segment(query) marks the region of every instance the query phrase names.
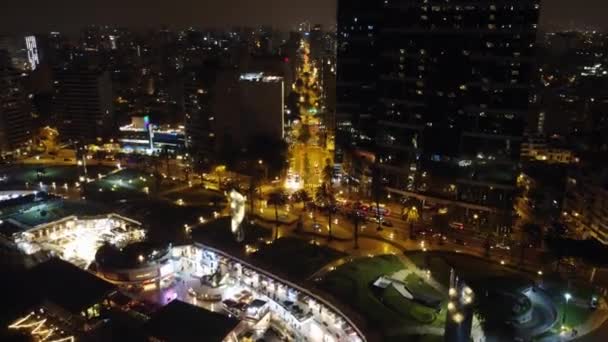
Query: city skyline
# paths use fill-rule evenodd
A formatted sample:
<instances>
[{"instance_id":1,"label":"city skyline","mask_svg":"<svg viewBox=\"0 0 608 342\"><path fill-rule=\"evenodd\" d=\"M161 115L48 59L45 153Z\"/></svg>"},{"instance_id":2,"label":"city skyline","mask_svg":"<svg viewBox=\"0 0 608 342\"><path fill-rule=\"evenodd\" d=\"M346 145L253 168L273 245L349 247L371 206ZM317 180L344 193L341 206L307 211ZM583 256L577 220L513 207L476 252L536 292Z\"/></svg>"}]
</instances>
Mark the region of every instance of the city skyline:
<instances>
[{"instance_id":1,"label":"city skyline","mask_svg":"<svg viewBox=\"0 0 608 342\"><path fill-rule=\"evenodd\" d=\"M598 0L581 0L576 8L565 6L565 0L315 0L134 1L58 0L34 5L11 4L0 24L0 256L0 292L9 294L0 313L0 341L70 342L83 341L233 342L274 341L342 342L423 341L427 342L608 341L608 33L599 28L599 15L608 12Z\"/></svg>"},{"instance_id":2,"label":"city skyline","mask_svg":"<svg viewBox=\"0 0 608 342\"><path fill-rule=\"evenodd\" d=\"M103 25L119 25L142 29L165 25L172 28L184 28L189 26L202 27L218 27L264 25L271 25L283 29L291 29L298 23L306 20L328 26L336 24L336 0L310 0L305 2L270 0L257 1L255 6L244 0L229 0L221 2L201 3L192 3L182 0L152 5L139 1L126 3L113 0L107 1L94 0L84 3L72 0L59 0L51 3L39 3L35 7L24 3L8 3L3 11L7 16L0 24L0 32L8 34L19 33L36 33L50 31L76 32L82 27L90 24ZM568 0L551 0L541 2L540 29L555 30L579 28L584 29L599 29L603 30L607 29L603 16L608 6L603 0L580 0L574 8ZM189 11L179 11L188 7Z\"/></svg>"}]
</instances>

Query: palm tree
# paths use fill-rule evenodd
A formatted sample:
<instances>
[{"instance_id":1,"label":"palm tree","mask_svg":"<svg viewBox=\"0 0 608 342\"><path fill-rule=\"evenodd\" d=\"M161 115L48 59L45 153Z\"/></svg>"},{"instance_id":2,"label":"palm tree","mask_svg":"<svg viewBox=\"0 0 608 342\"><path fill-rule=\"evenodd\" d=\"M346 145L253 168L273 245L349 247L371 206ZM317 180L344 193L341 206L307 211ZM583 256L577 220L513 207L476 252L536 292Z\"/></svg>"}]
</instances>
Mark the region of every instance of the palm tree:
<instances>
[{"instance_id":1,"label":"palm tree","mask_svg":"<svg viewBox=\"0 0 608 342\"><path fill-rule=\"evenodd\" d=\"M375 202L376 208L376 216L378 223L377 231L382 231L381 220L382 220L381 216L380 207L380 198L382 190L382 184L380 170L379 165L379 161L377 158L372 167L372 197Z\"/></svg>"},{"instance_id":2,"label":"palm tree","mask_svg":"<svg viewBox=\"0 0 608 342\"><path fill-rule=\"evenodd\" d=\"M420 218L420 216L418 210L416 206L413 206L408 210L406 218L406 223L409 223L409 227L410 239L414 240L414 224L418 222Z\"/></svg>"},{"instance_id":3,"label":"palm tree","mask_svg":"<svg viewBox=\"0 0 608 342\"><path fill-rule=\"evenodd\" d=\"M312 200L311 199L311 198L307 191L304 189L303 189L296 191L293 195L294 201L296 202L300 202L304 205Z\"/></svg>"},{"instance_id":4,"label":"palm tree","mask_svg":"<svg viewBox=\"0 0 608 342\"><path fill-rule=\"evenodd\" d=\"M280 225L278 211L279 206L285 205L286 203L286 198L285 194L281 191L280 190L276 190L269 194L268 204L269 202L269 204L274 206L275 212L275 223L276 227L274 237L273 239L276 240L278 239L279 225Z\"/></svg>"},{"instance_id":5,"label":"palm tree","mask_svg":"<svg viewBox=\"0 0 608 342\"><path fill-rule=\"evenodd\" d=\"M325 161L325 165L322 171L323 181L326 184L332 185L333 173L333 168L331 164L331 161L328 157Z\"/></svg>"},{"instance_id":6,"label":"palm tree","mask_svg":"<svg viewBox=\"0 0 608 342\"><path fill-rule=\"evenodd\" d=\"M293 194L293 198L295 202L300 202L302 203L304 208L306 208L306 204L310 202L311 198L307 191L303 189L297 191ZM297 226L297 231L301 231L303 227L303 220L302 213L300 213L300 214Z\"/></svg>"},{"instance_id":7,"label":"palm tree","mask_svg":"<svg viewBox=\"0 0 608 342\"><path fill-rule=\"evenodd\" d=\"M335 197L330 187L326 184L319 187L316 193L315 198L316 202L320 203L323 207L327 208L328 216L328 227L329 231L328 236L328 240L332 240L332 215L335 205Z\"/></svg>"},{"instance_id":8,"label":"palm tree","mask_svg":"<svg viewBox=\"0 0 608 342\"><path fill-rule=\"evenodd\" d=\"M354 249L359 249L358 239L359 237L359 225L361 221L361 219L357 210L353 210L353 212L351 213L354 226L354 232L353 230L354 236Z\"/></svg>"}]
</instances>

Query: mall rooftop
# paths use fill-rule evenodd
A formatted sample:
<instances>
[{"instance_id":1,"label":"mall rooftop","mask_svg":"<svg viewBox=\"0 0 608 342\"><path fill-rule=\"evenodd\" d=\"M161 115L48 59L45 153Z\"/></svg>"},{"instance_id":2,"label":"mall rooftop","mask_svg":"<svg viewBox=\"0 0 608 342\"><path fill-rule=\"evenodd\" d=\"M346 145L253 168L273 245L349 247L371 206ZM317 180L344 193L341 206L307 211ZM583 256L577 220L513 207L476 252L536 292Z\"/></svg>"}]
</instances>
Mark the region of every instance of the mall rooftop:
<instances>
[{"instance_id":1,"label":"mall rooftop","mask_svg":"<svg viewBox=\"0 0 608 342\"><path fill-rule=\"evenodd\" d=\"M231 335L240 323L238 319L209 311L193 305L178 300L174 300L163 307L148 321L144 327L146 335L152 339L159 341L174 342L190 342L200 341L204 335L204 341L211 342L221 342Z\"/></svg>"},{"instance_id":2,"label":"mall rooftop","mask_svg":"<svg viewBox=\"0 0 608 342\"><path fill-rule=\"evenodd\" d=\"M57 258L53 258L45 262L36 266L28 272L31 284L37 284L35 294L40 296L40 300L50 302L72 314L77 315L94 305L101 302L114 292L116 291L116 287L112 284L70 263Z\"/></svg>"},{"instance_id":3,"label":"mall rooftop","mask_svg":"<svg viewBox=\"0 0 608 342\"><path fill-rule=\"evenodd\" d=\"M0 202L0 234L9 237L16 233L27 231L35 227L50 223L73 215L78 216L88 216L100 214L99 208L91 205L78 202L66 201L59 197L47 194L43 192L39 192L35 194L30 194L9 200Z\"/></svg>"}]
</instances>

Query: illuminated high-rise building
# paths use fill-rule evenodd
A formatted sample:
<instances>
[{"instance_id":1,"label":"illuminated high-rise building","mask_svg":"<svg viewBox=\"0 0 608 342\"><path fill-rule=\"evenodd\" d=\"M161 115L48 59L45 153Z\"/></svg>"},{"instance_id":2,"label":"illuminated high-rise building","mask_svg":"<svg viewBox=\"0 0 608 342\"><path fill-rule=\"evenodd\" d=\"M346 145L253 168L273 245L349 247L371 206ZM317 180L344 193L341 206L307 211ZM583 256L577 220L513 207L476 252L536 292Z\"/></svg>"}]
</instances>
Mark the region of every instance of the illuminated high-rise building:
<instances>
[{"instance_id":1,"label":"illuminated high-rise building","mask_svg":"<svg viewBox=\"0 0 608 342\"><path fill-rule=\"evenodd\" d=\"M425 0L384 0L362 1L343 0L338 3L338 59L337 124L340 141L351 141L346 147L373 141L372 151L381 171L383 188L395 196L411 198L445 207L455 221L466 221L464 226L506 229L510 226L512 203L525 119L532 96L533 65L539 9L539 0L486 1L431 3Z\"/></svg>"},{"instance_id":2,"label":"illuminated high-rise building","mask_svg":"<svg viewBox=\"0 0 608 342\"><path fill-rule=\"evenodd\" d=\"M26 36L25 39L27 57L29 64L30 71L31 70L35 70L40 63L40 59L38 50L38 46L37 41L35 36Z\"/></svg>"}]
</instances>

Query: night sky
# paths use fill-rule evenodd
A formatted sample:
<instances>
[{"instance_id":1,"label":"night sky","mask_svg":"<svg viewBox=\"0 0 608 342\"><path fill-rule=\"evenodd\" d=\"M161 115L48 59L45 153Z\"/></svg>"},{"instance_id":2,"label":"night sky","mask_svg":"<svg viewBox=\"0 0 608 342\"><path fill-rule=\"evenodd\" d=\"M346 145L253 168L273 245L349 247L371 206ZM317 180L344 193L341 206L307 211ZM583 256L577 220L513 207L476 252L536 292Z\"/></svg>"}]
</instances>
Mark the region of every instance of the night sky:
<instances>
[{"instance_id":1,"label":"night sky","mask_svg":"<svg viewBox=\"0 0 608 342\"><path fill-rule=\"evenodd\" d=\"M37 0L30 1L10 0L0 0L0 32L13 33L56 31L74 32L86 24L116 24L134 28L143 28L156 27L162 24L177 28L190 26L205 27L240 25L270 24L282 28L291 28L294 24L307 19L314 23L330 25L335 23L336 0L155 0ZM595 27L603 29L608 28L608 0L542 0L542 26L549 28Z\"/></svg>"}]
</instances>

